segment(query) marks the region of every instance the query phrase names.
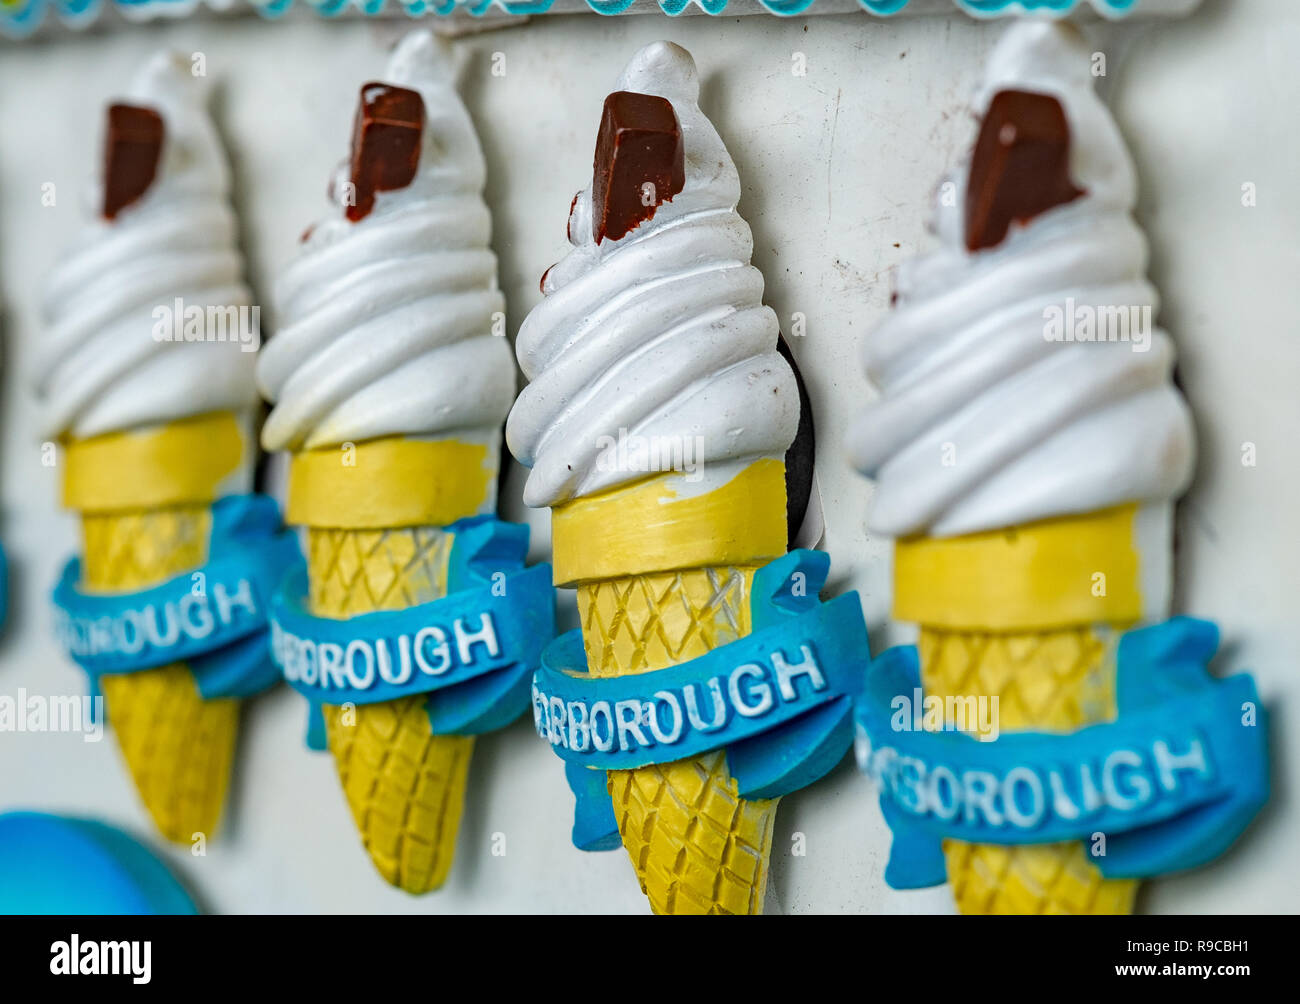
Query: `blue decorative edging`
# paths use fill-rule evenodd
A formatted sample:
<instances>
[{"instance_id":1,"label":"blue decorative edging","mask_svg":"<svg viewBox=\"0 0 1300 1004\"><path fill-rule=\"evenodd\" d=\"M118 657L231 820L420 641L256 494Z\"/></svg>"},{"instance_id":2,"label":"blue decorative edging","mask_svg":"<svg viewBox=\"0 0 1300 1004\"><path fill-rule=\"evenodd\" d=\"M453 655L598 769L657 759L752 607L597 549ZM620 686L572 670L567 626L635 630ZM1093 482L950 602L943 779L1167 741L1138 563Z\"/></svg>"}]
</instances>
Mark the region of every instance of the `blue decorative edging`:
<instances>
[{"instance_id":1,"label":"blue decorative edging","mask_svg":"<svg viewBox=\"0 0 1300 1004\"><path fill-rule=\"evenodd\" d=\"M25 38L41 25L50 9L63 23L75 29L94 22L106 6L114 6L126 19L138 21L186 15L202 5L227 6L208 0L19 0L11 6L0 6L0 33L11 38ZM412 18L428 15L446 16L458 8L477 18L494 9L514 16L547 13L556 0L299 0L323 16L334 17L351 10L370 16L401 10ZM1156 4L1151 0L952 0L954 8L976 17L994 17L1025 13L1063 14L1089 5L1104 17L1122 17ZM657 0L663 13L675 17L693 6L711 15L724 15L729 0ZM817 0L757 0L770 14L788 17L804 14ZM879 16L890 16L904 11L912 0L856 0L866 12ZM293 5L294 0L243 0L249 6L268 19L276 19ZM633 5L634 0L585 0L592 11L604 15L619 15Z\"/></svg>"}]
</instances>

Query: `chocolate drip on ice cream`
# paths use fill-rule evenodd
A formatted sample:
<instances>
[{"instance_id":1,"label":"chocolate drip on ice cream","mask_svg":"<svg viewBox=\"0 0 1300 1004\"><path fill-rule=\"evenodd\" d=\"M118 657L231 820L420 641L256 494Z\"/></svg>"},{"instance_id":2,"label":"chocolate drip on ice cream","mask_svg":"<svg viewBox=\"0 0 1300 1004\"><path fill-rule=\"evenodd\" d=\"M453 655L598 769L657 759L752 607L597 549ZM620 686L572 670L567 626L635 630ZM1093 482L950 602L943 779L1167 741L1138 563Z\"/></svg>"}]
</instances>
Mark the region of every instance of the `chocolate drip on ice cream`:
<instances>
[{"instance_id":1,"label":"chocolate drip on ice cream","mask_svg":"<svg viewBox=\"0 0 1300 1004\"><path fill-rule=\"evenodd\" d=\"M371 213L378 192L404 188L414 180L419 165L425 110L423 99L418 91L376 82L363 84L353 130L350 178L355 191L355 203L347 205L345 215L349 221L358 222Z\"/></svg>"},{"instance_id":2,"label":"chocolate drip on ice cream","mask_svg":"<svg viewBox=\"0 0 1300 1004\"><path fill-rule=\"evenodd\" d=\"M154 182L159 164L164 134L164 123L158 112L151 108L119 103L109 106L107 113L102 215L112 221L120 211L140 199Z\"/></svg>"},{"instance_id":3,"label":"chocolate drip on ice cream","mask_svg":"<svg viewBox=\"0 0 1300 1004\"><path fill-rule=\"evenodd\" d=\"M967 249L972 252L996 246L1004 240L1013 221L1023 224L1052 208L1072 201L1085 193L1070 181L1070 132L1063 106L1054 96L1017 90L1002 90L995 95L984 118L970 166L965 205L965 236Z\"/></svg>"},{"instance_id":4,"label":"chocolate drip on ice cream","mask_svg":"<svg viewBox=\"0 0 1300 1004\"><path fill-rule=\"evenodd\" d=\"M618 240L654 214L657 207L681 192L685 184L684 153L681 129L671 102L660 96L617 90L606 97L594 158L592 197L593 237L597 243L604 239Z\"/></svg>"}]
</instances>

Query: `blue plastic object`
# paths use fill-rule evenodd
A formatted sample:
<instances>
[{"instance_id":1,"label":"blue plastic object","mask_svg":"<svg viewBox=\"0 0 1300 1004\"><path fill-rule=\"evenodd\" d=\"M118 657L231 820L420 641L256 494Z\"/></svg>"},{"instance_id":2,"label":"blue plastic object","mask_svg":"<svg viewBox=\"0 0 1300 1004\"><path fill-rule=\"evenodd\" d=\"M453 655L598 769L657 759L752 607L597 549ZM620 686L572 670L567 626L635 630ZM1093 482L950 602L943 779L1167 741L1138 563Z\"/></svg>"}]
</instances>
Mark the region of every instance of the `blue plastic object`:
<instances>
[{"instance_id":1,"label":"blue plastic object","mask_svg":"<svg viewBox=\"0 0 1300 1004\"><path fill-rule=\"evenodd\" d=\"M141 843L116 828L94 821L33 812L0 813L0 915L119 915L198 914L196 904L165 864Z\"/></svg>"}]
</instances>

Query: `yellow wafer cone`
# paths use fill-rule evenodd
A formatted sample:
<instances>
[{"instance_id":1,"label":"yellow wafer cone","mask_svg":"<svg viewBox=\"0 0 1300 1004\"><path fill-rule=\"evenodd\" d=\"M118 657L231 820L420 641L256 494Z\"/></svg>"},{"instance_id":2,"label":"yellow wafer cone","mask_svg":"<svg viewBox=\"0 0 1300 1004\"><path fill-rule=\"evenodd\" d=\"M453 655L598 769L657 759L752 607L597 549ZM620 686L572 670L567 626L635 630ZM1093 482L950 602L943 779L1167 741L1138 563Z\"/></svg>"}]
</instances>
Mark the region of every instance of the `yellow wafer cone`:
<instances>
[{"instance_id":1,"label":"yellow wafer cone","mask_svg":"<svg viewBox=\"0 0 1300 1004\"><path fill-rule=\"evenodd\" d=\"M668 474L555 509L553 526L556 581L575 585L589 671L597 677L637 674L684 662L751 633L749 594L755 569L786 550L784 464L765 459L751 465L722 487L700 496L680 497L680 478ZM721 751L607 774L618 829L652 909L659 914L758 914L763 908L777 800L742 800ZM613 574L620 566L631 574Z\"/></svg>"},{"instance_id":2,"label":"yellow wafer cone","mask_svg":"<svg viewBox=\"0 0 1300 1004\"><path fill-rule=\"evenodd\" d=\"M1135 534L1136 505L957 538L898 541L896 552L896 617L920 622L919 655L925 695L998 698L999 730L1070 731L1116 718L1116 649L1120 633L1142 616ZM1137 881L1104 879L1082 842L1021 846L975 845L949 840L944 845L949 881L962 914L1126 914L1132 911Z\"/></svg>"},{"instance_id":3,"label":"yellow wafer cone","mask_svg":"<svg viewBox=\"0 0 1300 1004\"><path fill-rule=\"evenodd\" d=\"M295 454L290 479L288 521L308 526L308 568L311 608L316 615L340 619L378 610L399 610L445 596L453 535L441 528L455 521L494 508L498 457L497 447L456 441L388 438L339 449ZM474 736L433 735L423 695L375 704L324 708L328 742L357 829L374 866L389 883L415 895L435 890L445 882L453 861Z\"/></svg>"},{"instance_id":4,"label":"yellow wafer cone","mask_svg":"<svg viewBox=\"0 0 1300 1004\"><path fill-rule=\"evenodd\" d=\"M120 592L144 589L205 563L211 525L211 506L221 483L242 465L245 437L233 415L218 413L137 432L111 434L67 443L65 503L83 513L83 585L93 591ZM142 800L163 837L182 844L215 833L228 790L238 725L239 703L236 699L204 700L184 663L100 678L110 722Z\"/></svg>"},{"instance_id":5,"label":"yellow wafer cone","mask_svg":"<svg viewBox=\"0 0 1300 1004\"><path fill-rule=\"evenodd\" d=\"M433 736L423 696L351 708L325 707L328 741L353 818L373 863L389 883L416 895L442 886L452 862L474 740L473 736ZM452 535L433 527L362 530L314 528L309 529L308 564L312 610L319 616L342 618L377 610L397 610L444 596Z\"/></svg>"}]
</instances>

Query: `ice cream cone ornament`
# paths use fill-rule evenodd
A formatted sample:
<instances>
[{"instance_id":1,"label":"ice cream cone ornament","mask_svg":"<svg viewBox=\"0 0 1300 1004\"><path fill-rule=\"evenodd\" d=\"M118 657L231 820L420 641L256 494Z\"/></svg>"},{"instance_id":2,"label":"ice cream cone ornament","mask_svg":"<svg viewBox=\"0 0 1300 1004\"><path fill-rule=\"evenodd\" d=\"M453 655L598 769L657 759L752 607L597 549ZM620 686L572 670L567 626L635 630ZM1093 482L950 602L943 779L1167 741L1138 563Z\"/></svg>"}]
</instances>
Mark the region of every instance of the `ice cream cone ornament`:
<instances>
[{"instance_id":1,"label":"ice cream cone ornament","mask_svg":"<svg viewBox=\"0 0 1300 1004\"><path fill-rule=\"evenodd\" d=\"M451 51L426 31L412 33L397 46L383 80L361 86L350 157L333 180L337 209L305 235L300 255L276 289L283 327L262 353L257 378L274 407L262 433L266 449L291 451L287 519L308 529L308 571L282 591L274 617L274 648L285 677L311 701L313 746L328 744L363 844L383 878L411 894L441 887L452 863L475 735L507 724L527 708L530 678L544 644L554 634L554 604L548 566L524 569L527 528L495 521L501 427L514 397L515 377L508 343L492 330L503 305L489 242L491 220L482 196L486 170L476 134L454 85Z\"/></svg>"},{"instance_id":2,"label":"ice cream cone ornament","mask_svg":"<svg viewBox=\"0 0 1300 1004\"><path fill-rule=\"evenodd\" d=\"M63 443L63 502L82 514L83 558L69 563L55 593L60 640L104 695L112 726L144 804L164 837L183 842L211 836L217 826L231 771L240 699L278 679L266 653L267 608L274 583L300 557L271 500L249 493L255 456L253 371L258 340L257 310L243 281L225 157L206 109L205 79L192 76L187 58L163 53L145 65L126 99L107 109L102 170L89 200L95 216L70 253L53 271L45 303L49 326L35 372L47 437Z\"/></svg>"},{"instance_id":3,"label":"ice cream cone ornament","mask_svg":"<svg viewBox=\"0 0 1300 1004\"><path fill-rule=\"evenodd\" d=\"M1038 22L1013 26L995 51L975 107L982 121L969 163L937 210L938 250L899 269L895 310L862 347L867 374L881 392L849 436L852 460L875 481L870 529L895 537L895 616L920 623L919 647L892 650L876 660L859 713L861 763L878 779L895 846L886 879L904 888L950 881L959 909L972 913L1127 913L1139 879L1197 865L1219 854L1247 824L1267 796L1266 736L1262 711L1249 676L1214 681L1205 670L1218 642L1213 624L1168 616L1173 502L1190 480L1195 447L1188 410L1172 381L1173 341L1152 322L1159 298L1146 277L1147 244L1132 216L1136 176L1118 129L1091 85L1090 48L1073 26Z\"/></svg>"},{"instance_id":4,"label":"ice cream cone ornament","mask_svg":"<svg viewBox=\"0 0 1300 1004\"><path fill-rule=\"evenodd\" d=\"M562 759L578 800L574 842L591 849L625 845L650 905L658 913L757 913L762 911L777 798L820 778L847 749L849 676L861 673L868 651L857 597L817 602L829 561L822 552L787 552L786 454L800 420L795 376L778 351L778 319L762 302L763 276L751 265L752 233L735 210L741 192L737 171L721 139L698 106L698 75L688 52L664 41L638 51L603 106L591 185L574 198L567 229L572 251L542 277L543 300L527 317L516 340L519 362L530 380L511 413L506 436L515 456L531 468L524 501L551 508L556 583L576 587L582 628L549 646L534 685L534 723Z\"/></svg>"}]
</instances>

